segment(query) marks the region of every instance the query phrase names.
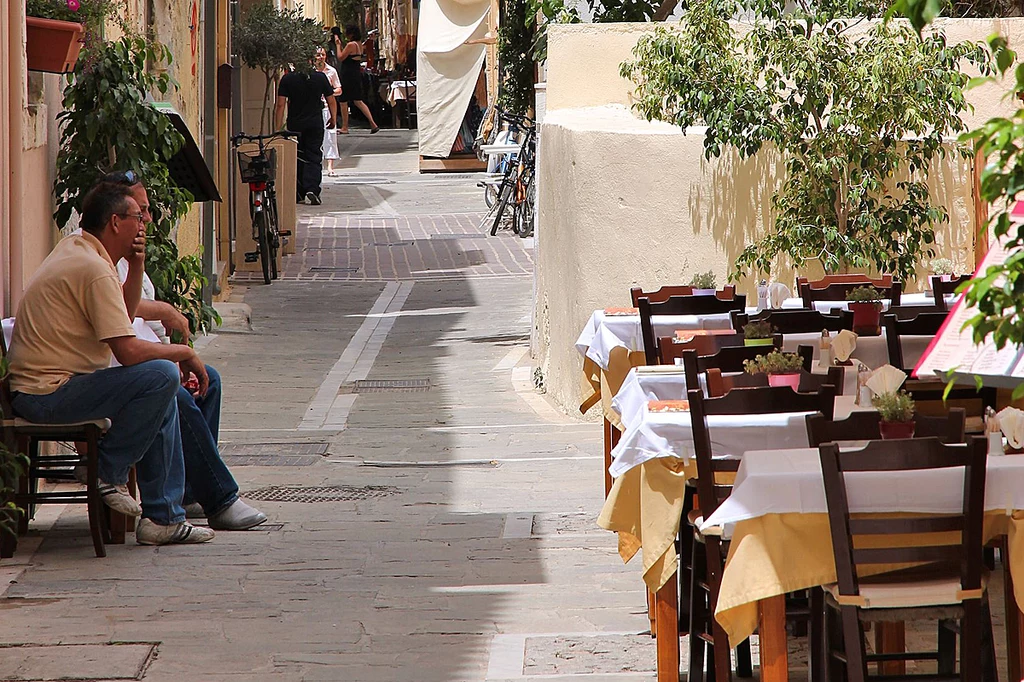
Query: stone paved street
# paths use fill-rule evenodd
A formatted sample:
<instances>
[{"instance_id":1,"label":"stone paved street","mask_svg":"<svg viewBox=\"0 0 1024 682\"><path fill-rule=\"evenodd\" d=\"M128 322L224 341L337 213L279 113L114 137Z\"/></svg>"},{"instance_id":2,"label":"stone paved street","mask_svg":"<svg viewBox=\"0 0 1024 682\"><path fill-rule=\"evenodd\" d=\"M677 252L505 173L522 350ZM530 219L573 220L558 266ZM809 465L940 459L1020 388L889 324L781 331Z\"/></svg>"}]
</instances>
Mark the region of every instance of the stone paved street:
<instances>
[{"instance_id":1,"label":"stone paved street","mask_svg":"<svg viewBox=\"0 0 1024 682\"><path fill-rule=\"evenodd\" d=\"M412 174L416 159L410 133L386 131L371 138L356 130L345 142L344 177L325 178L324 207L300 207L299 253L287 260L285 279L268 286L236 282L232 300L251 307L251 329L235 326L203 340L202 356L223 374L227 393L221 442L244 493L257 494L271 521L251 532L221 533L207 545L151 548L131 544L110 547L107 559L94 559L82 507L42 510L14 560L0 565L0 680L305 681L414 680L418 682L549 679L628 680L653 678L654 658L642 589L635 566L621 566L613 537L593 525L602 499L599 429L557 415L534 389L527 354L532 279L528 246L514 237L431 239L440 232L472 233L483 202L473 177L425 177ZM372 245L413 239L423 260L379 260L396 248ZM344 266L359 263L355 276L305 277L310 265ZM384 196L393 213L383 219L375 197ZM323 255L312 246L354 246Z\"/></svg>"}]
</instances>

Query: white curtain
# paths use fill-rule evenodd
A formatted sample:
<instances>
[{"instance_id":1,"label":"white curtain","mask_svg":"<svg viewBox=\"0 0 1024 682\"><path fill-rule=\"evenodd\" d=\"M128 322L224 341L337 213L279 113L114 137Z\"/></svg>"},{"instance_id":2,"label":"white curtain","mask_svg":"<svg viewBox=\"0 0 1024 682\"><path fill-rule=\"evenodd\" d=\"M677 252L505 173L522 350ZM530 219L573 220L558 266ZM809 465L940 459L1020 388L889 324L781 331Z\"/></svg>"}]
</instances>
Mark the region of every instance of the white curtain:
<instances>
[{"instance_id":1,"label":"white curtain","mask_svg":"<svg viewBox=\"0 0 1024 682\"><path fill-rule=\"evenodd\" d=\"M483 44L465 45L465 41L472 38L481 38L486 34L487 26L485 21L489 8L489 0L421 0L417 46L417 107L420 154L424 156L448 157L465 115L470 98L475 88L485 58L486 48Z\"/></svg>"}]
</instances>

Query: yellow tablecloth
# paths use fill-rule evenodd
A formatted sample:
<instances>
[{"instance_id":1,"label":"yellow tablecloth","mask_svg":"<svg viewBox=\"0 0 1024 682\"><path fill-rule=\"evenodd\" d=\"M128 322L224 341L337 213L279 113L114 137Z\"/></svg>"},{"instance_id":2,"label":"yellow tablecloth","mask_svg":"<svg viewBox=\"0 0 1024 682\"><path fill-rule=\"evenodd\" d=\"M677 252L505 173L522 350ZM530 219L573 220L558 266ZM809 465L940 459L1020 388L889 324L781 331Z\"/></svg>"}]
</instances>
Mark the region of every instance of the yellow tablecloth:
<instances>
[{"instance_id":1,"label":"yellow tablecloth","mask_svg":"<svg viewBox=\"0 0 1024 682\"><path fill-rule=\"evenodd\" d=\"M604 417L617 428L622 429L619 416L612 407L611 401L618 392L630 369L646 364L646 357L644 351L630 351L623 347L615 347L610 353L607 371L588 358L584 358L581 380L582 392L581 413L585 413L600 401Z\"/></svg>"},{"instance_id":2,"label":"yellow tablecloth","mask_svg":"<svg viewBox=\"0 0 1024 682\"><path fill-rule=\"evenodd\" d=\"M716 617L734 645L750 636L757 627L757 601L762 599L837 581L827 514L795 514L773 514L738 522L732 535L730 550L723 576ZM1010 516L1002 512L986 513L984 533L986 541L1006 535L1009 542L1009 555L1006 559L1015 578L1015 595L1019 604L1024 604L1024 542L1020 542L1024 528L1024 511L1016 511Z\"/></svg>"}]
</instances>

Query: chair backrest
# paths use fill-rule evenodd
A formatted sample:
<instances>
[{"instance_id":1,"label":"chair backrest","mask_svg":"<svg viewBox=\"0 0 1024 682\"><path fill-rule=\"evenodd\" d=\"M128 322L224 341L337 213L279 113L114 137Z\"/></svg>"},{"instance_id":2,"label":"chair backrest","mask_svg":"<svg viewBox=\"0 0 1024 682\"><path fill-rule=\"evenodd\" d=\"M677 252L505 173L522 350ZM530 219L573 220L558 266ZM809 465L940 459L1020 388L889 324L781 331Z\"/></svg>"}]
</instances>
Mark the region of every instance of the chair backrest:
<instances>
[{"instance_id":1,"label":"chair backrest","mask_svg":"<svg viewBox=\"0 0 1024 682\"><path fill-rule=\"evenodd\" d=\"M660 287L657 291L645 292L639 287L632 287L630 291L633 307L638 307L640 298L644 297L653 302L664 302L671 296L689 296L693 295L694 287L687 285L669 285ZM735 296L735 285L726 285L720 290L716 291L715 297L724 300L732 300Z\"/></svg>"},{"instance_id":2,"label":"chair backrest","mask_svg":"<svg viewBox=\"0 0 1024 682\"><path fill-rule=\"evenodd\" d=\"M959 570L962 590L977 590L980 597L983 538L982 534L986 469L986 444L984 439L974 439L966 445L945 445L935 437L907 440L872 440L864 449L842 452L836 443L821 444L819 448L840 595L854 597L859 595L857 572L867 566L887 564L935 563ZM899 515L864 518L851 518L846 477L847 473L936 470L961 467L964 471L963 503L958 513ZM960 543L948 545L935 545L934 532L960 532ZM872 536L899 536L899 542L873 547L859 541Z\"/></svg>"},{"instance_id":3,"label":"chair backrest","mask_svg":"<svg viewBox=\"0 0 1024 682\"><path fill-rule=\"evenodd\" d=\"M942 313L944 314L948 312L947 308L934 305L902 305L898 306L890 306L885 310L885 314L891 314L896 316L900 320L910 320L923 313Z\"/></svg>"},{"instance_id":4,"label":"chair backrest","mask_svg":"<svg viewBox=\"0 0 1024 682\"><path fill-rule=\"evenodd\" d=\"M827 442L876 440L881 438L879 426L880 416L877 411L854 411L844 420L832 420L819 413L806 416L806 426L809 446L816 447ZM941 441L947 443L964 443L966 412L963 408L951 408L945 417L915 415L915 438L937 437Z\"/></svg>"},{"instance_id":5,"label":"chair backrest","mask_svg":"<svg viewBox=\"0 0 1024 682\"><path fill-rule=\"evenodd\" d=\"M899 319L897 315L887 313L882 315L882 325L885 332L889 364L905 371L912 369L905 366L901 340L900 336L934 336L946 320L948 313L944 312L922 312L910 319Z\"/></svg>"},{"instance_id":6,"label":"chair backrest","mask_svg":"<svg viewBox=\"0 0 1024 682\"><path fill-rule=\"evenodd\" d=\"M739 388L731 391L720 397L705 398L701 389L688 389L688 396L695 456L698 473L697 485L701 511L706 518L731 494L731 486L716 480L716 473L738 471L740 458L714 458L706 417L710 415L730 415L805 412L820 412L831 415L834 409L835 393L833 385L824 385L820 391L809 393L796 393L787 387L773 387ZM728 453L738 455L743 453Z\"/></svg>"},{"instance_id":7,"label":"chair backrest","mask_svg":"<svg viewBox=\"0 0 1024 682\"><path fill-rule=\"evenodd\" d=\"M657 364L657 341L652 317L662 315L703 315L728 313L733 309L744 310L746 302L746 295L738 295L730 300L723 300L713 296L670 296L664 302L653 302L644 297L640 297L637 302L640 319L642 337L647 364Z\"/></svg>"},{"instance_id":8,"label":"chair backrest","mask_svg":"<svg viewBox=\"0 0 1024 682\"><path fill-rule=\"evenodd\" d=\"M699 374L715 367L725 373L743 372L744 368L743 363L747 360L753 360L759 355L764 355L773 349L764 346L741 346L737 347L723 347L713 354L709 355L700 355L694 350L685 350L681 352L687 386L698 386ZM809 373L813 359L813 346L798 346L797 353L803 359L803 368ZM781 347L781 339L776 342Z\"/></svg>"},{"instance_id":9,"label":"chair backrest","mask_svg":"<svg viewBox=\"0 0 1024 682\"><path fill-rule=\"evenodd\" d=\"M706 380L706 389L708 397L719 397L736 388L745 388L765 386L769 385L767 375L761 373L755 374L739 373L725 375L719 368L710 368L705 372ZM825 383L834 386L837 397L843 394L844 367L829 367L827 374L816 374L802 370L798 392L818 392Z\"/></svg>"},{"instance_id":10,"label":"chair backrest","mask_svg":"<svg viewBox=\"0 0 1024 682\"><path fill-rule=\"evenodd\" d=\"M941 275L934 275L930 277L930 282L935 302L935 306L940 310L947 310L948 308L944 295L955 293L956 289L963 283L972 279L972 275L968 274L964 274L952 280L944 281Z\"/></svg>"},{"instance_id":11,"label":"chair backrest","mask_svg":"<svg viewBox=\"0 0 1024 682\"><path fill-rule=\"evenodd\" d=\"M675 364L675 359L682 357L683 350L694 350L700 355L710 355L725 347L744 346L744 335L734 333L716 334L696 334L686 342L674 337L658 337L657 344L658 364L667 365ZM777 347L781 347L782 338L779 334Z\"/></svg>"},{"instance_id":12,"label":"chair backrest","mask_svg":"<svg viewBox=\"0 0 1024 682\"><path fill-rule=\"evenodd\" d=\"M734 311L731 315L733 328L738 331L742 331L743 326L751 321L765 321L772 325L775 331L783 334L821 332L824 328L832 332L837 332L841 330L853 330L853 311L839 310L832 314L826 314L814 309L782 309L772 310L762 310L753 317L744 312Z\"/></svg>"},{"instance_id":13,"label":"chair backrest","mask_svg":"<svg viewBox=\"0 0 1024 682\"><path fill-rule=\"evenodd\" d=\"M796 281L798 289L804 284L808 284L813 288L820 289L833 284L855 284L862 285L867 284L879 287L891 287L893 280L892 274L884 274L877 278L872 278L866 274L862 273L849 273L847 274L839 274L825 275L820 279L812 281L805 277L797 277Z\"/></svg>"},{"instance_id":14,"label":"chair backrest","mask_svg":"<svg viewBox=\"0 0 1024 682\"><path fill-rule=\"evenodd\" d=\"M871 286L877 290L881 298L889 300L891 305L900 305L902 290L902 282L894 281L888 286L880 286L875 284L859 283L834 283L821 288L815 288L809 284L802 284L799 288L804 308L814 309L814 301L840 301L845 300L848 293L854 289L865 286Z\"/></svg>"}]
</instances>

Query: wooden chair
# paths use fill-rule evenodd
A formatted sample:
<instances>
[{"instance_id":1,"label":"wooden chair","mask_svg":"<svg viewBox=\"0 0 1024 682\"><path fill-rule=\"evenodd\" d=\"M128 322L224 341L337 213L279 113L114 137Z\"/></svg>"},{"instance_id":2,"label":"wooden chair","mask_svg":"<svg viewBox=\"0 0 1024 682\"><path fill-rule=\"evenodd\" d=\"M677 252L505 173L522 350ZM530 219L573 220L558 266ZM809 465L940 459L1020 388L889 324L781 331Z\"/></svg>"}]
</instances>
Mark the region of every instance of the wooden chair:
<instances>
[{"instance_id":1,"label":"wooden chair","mask_svg":"<svg viewBox=\"0 0 1024 682\"><path fill-rule=\"evenodd\" d=\"M946 313L949 311L944 307L941 308L935 305L905 305L893 306L891 305L885 310L885 314L891 314L896 316L898 320L904 321L912 319L923 313Z\"/></svg>"},{"instance_id":2,"label":"wooden chair","mask_svg":"<svg viewBox=\"0 0 1024 682\"><path fill-rule=\"evenodd\" d=\"M753 317L742 311L735 311L731 313L733 328L738 331L742 331L743 326L751 321L761 321L768 322L779 333L784 334L820 332L825 329L831 332L837 332L843 330L852 330L853 324L853 315L852 311L843 310L835 311L835 314L826 314L814 309L777 309L775 310L763 310Z\"/></svg>"},{"instance_id":3,"label":"wooden chair","mask_svg":"<svg viewBox=\"0 0 1024 682\"><path fill-rule=\"evenodd\" d=\"M877 278L872 278L866 274L862 273L849 273L847 274L839 274L825 275L820 279L812 281L805 277L797 277L796 281L798 290L802 284L807 284L814 288L822 288L834 284L855 284L862 285L866 284L878 287L891 287L893 280L892 274L884 274Z\"/></svg>"},{"instance_id":4,"label":"wooden chair","mask_svg":"<svg viewBox=\"0 0 1024 682\"><path fill-rule=\"evenodd\" d=\"M738 295L730 300L724 300L711 296L669 296L665 302L653 302L644 297L640 297L637 302L640 318L642 336L647 364L657 364L657 355L656 336L653 323L653 316L670 315L704 315L728 313L733 310L744 310L746 299L745 295Z\"/></svg>"},{"instance_id":5,"label":"wooden chair","mask_svg":"<svg viewBox=\"0 0 1024 682\"><path fill-rule=\"evenodd\" d=\"M699 386L699 374L713 368L718 368L723 374L744 372L743 364L745 360L752 360L758 355L763 355L772 349L762 346L742 346L740 347L723 347L716 354L700 356L694 350L683 350L681 354L687 386L694 387ZM797 354L801 356L804 370L810 373L813 356L813 346L800 345L797 350Z\"/></svg>"},{"instance_id":6,"label":"wooden chair","mask_svg":"<svg viewBox=\"0 0 1024 682\"><path fill-rule=\"evenodd\" d=\"M721 397L705 398L699 388L688 391L694 450L698 473L697 488L700 510L684 520L693 527L688 529L681 525L681 531L693 532L690 597L690 664L687 678L689 682L703 682L706 650L710 648L708 679L717 682L729 682L732 678L728 638L714 616L718 600L728 543L726 539L711 533L701 533L697 528L702 518L712 514L731 492L731 485L724 484L720 474L733 474L739 469L739 457L723 458L714 456L706 416L810 411L831 414L834 408L834 386L824 385L818 393L796 393L787 387L742 388L733 390ZM804 612L791 611L786 615L805 620L810 619L812 680L822 680L815 664L822 660L820 627L821 619L812 616L821 612L820 591L812 591L810 607ZM746 666L741 666L742 654L738 651L737 676L750 676Z\"/></svg>"},{"instance_id":7,"label":"wooden chair","mask_svg":"<svg viewBox=\"0 0 1024 682\"><path fill-rule=\"evenodd\" d=\"M968 274L964 274L953 280L948 281L944 281L940 275L934 275L930 277L930 283L932 290L936 308L943 311L947 310L948 306L945 300L945 295L955 293L957 288L963 283L972 279L972 275Z\"/></svg>"},{"instance_id":8,"label":"wooden chair","mask_svg":"<svg viewBox=\"0 0 1024 682\"><path fill-rule=\"evenodd\" d=\"M748 388L768 386L767 375L740 373L725 375L719 368L711 368L705 371L707 397L720 397L735 388ZM815 374L801 369L801 378L798 392L818 392L824 384L835 386L836 396L842 395L844 376L844 367L829 367L827 374Z\"/></svg>"},{"instance_id":9,"label":"wooden chair","mask_svg":"<svg viewBox=\"0 0 1024 682\"><path fill-rule=\"evenodd\" d=\"M809 446L815 447L828 442L877 440L881 438L879 427L880 415L874 411L854 411L844 420L831 420L818 413L806 416L806 424ZM965 432L966 410L962 408L950 408L946 417L915 415L915 438L934 437L945 443L965 443Z\"/></svg>"},{"instance_id":10,"label":"wooden chair","mask_svg":"<svg viewBox=\"0 0 1024 682\"><path fill-rule=\"evenodd\" d=\"M803 284L799 286L800 294L805 309L815 309L814 301L844 301L848 293L854 289L864 286L871 286L878 291L880 298L888 299L891 305L900 305L902 290L902 282L894 281L886 287L872 283L835 283L819 288L815 287L808 283Z\"/></svg>"},{"instance_id":11,"label":"wooden chair","mask_svg":"<svg viewBox=\"0 0 1024 682\"><path fill-rule=\"evenodd\" d=\"M633 307L638 307L640 297L648 298L652 303L657 302L664 302L671 296L692 296L694 287L687 285L672 285L670 286L664 286L655 291L645 292L639 287L632 287L630 290L631 298ZM726 285L720 290L716 291L715 297L724 300L732 300L735 296L735 285Z\"/></svg>"},{"instance_id":12,"label":"wooden chair","mask_svg":"<svg viewBox=\"0 0 1024 682\"><path fill-rule=\"evenodd\" d=\"M105 541L124 543L124 536L112 537L110 532L111 516L119 514L105 506L98 491L98 441L110 427L110 421L105 419L67 424L37 424L15 417L11 405L11 395L8 376L0 379L0 408L3 418L2 425L5 442L12 443L29 458L29 469L18 479L18 490L12 501L25 511L18 518L18 536L27 533L29 519L33 516L36 505L82 503L87 504L90 529L96 557L106 557ZM55 480L74 480L69 469L84 463L87 469L87 485L85 491L62 491L40 492L37 485L40 478ZM48 442L71 443L78 441L86 444L84 458L77 453L49 455L40 454L39 443ZM0 558L11 558L17 548L17 535L3 534L0 538ZM6 342L0 330L0 358L7 358ZM126 525L124 519L115 519L113 525L123 529Z\"/></svg>"},{"instance_id":13,"label":"wooden chair","mask_svg":"<svg viewBox=\"0 0 1024 682\"><path fill-rule=\"evenodd\" d=\"M908 373L914 368L905 365L901 339L902 336L935 336L948 316L947 312L922 312L910 319L900 319L894 314L887 313L882 315L882 325L885 332L889 364Z\"/></svg>"},{"instance_id":14,"label":"wooden chair","mask_svg":"<svg viewBox=\"0 0 1024 682\"><path fill-rule=\"evenodd\" d=\"M684 350L694 350L700 355L711 355L726 347L745 347L743 334L700 334L685 342L680 342L674 337L660 337L657 342L658 364L667 365L675 364L676 358L681 358ZM775 348L781 348L783 339L781 334L775 336L773 344ZM762 352L767 352L768 348L762 346Z\"/></svg>"},{"instance_id":15,"label":"wooden chair","mask_svg":"<svg viewBox=\"0 0 1024 682\"><path fill-rule=\"evenodd\" d=\"M868 662L923 660L937 660L939 673L926 679L971 682L995 679L995 658L985 585L982 578L983 521L986 468L986 440L974 438L967 446L944 445L936 437L896 441L872 440L865 449L842 453L836 443L821 444L819 450L838 582L825 587L826 679L862 682L868 679ZM893 515L856 518L850 514L846 474L935 470L958 467L964 471L963 503L960 513ZM867 655L864 643L864 624L908 620L949 620L960 620L960 674L954 675L948 639L953 634L940 635L937 651L875 654ZM871 566L927 563L926 568L867 577ZM960 542L936 546L933 532L959 532ZM922 679L920 675L885 675L886 680ZM885 543L883 536L897 541ZM866 541L876 540L872 548Z\"/></svg>"}]
</instances>

